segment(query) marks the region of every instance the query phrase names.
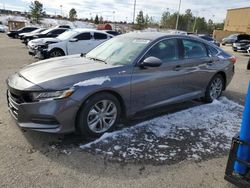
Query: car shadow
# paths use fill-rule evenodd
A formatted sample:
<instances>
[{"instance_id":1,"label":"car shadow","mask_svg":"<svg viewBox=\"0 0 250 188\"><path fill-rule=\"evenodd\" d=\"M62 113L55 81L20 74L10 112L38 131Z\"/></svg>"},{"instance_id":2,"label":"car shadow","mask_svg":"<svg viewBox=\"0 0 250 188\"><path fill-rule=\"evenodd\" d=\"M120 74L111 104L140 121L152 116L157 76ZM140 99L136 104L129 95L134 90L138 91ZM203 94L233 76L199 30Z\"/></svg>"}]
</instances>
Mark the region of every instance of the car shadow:
<instances>
[{"instance_id":1,"label":"car shadow","mask_svg":"<svg viewBox=\"0 0 250 188\"><path fill-rule=\"evenodd\" d=\"M82 150L79 146L87 143L93 140L91 140L75 134L59 135L45 133L41 133L32 131L26 131L23 133L27 140L32 146L34 151L37 151L44 155L51 160L59 164L71 169L78 171L82 173L86 173L96 175L103 177L105 176L114 177L122 179L129 178L134 178L137 176L141 177L140 170L145 164L138 164L134 163L132 168L128 163L122 162L119 163L115 162L109 162L102 157L97 155L94 155ZM154 118L168 114L174 113L179 111L188 109L197 106L205 104L198 100L194 100L160 108L148 111L140 112L134 117L118 127L116 130L123 129ZM239 103L243 104L244 95L236 92L228 91L223 95ZM121 171L127 166L131 169L138 169L136 172L132 171L125 176L121 173L116 173L118 170ZM107 171L107 167L109 170Z\"/></svg>"}]
</instances>

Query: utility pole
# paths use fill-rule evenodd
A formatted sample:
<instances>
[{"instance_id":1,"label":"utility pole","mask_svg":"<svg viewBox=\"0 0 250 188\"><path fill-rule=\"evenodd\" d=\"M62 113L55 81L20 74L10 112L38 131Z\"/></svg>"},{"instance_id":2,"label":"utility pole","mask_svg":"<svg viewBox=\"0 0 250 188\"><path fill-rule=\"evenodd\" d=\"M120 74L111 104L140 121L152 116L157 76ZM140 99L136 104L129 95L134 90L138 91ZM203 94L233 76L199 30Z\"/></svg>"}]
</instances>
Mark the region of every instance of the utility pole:
<instances>
[{"instance_id":1,"label":"utility pole","mask_svg":"<svg viewBox=\"0 0 250 188\"><path fill-rule=\"evenodd\" d=\"M196 15L194 24L193 29L193 33L195 33L196 23L197 23L197 19L198 15L197 17Z\"/></svg>"},{"instance_id":2,"label":"utility pole","mask_svg":"<svg viewBox=\"0 0 250 188\"><path fill-rule=\"evenodd\" d=\"M136 5L136 0L134 2L134 6L133 19L133 25L135 22L135 17Z\"/></svg>"},{"instance_id":3,"label":"utility pole","mask_svg":"<svg viewBox=\"0 0 250 188\"><path fill-rule=\"evenodd\" d=\"M60 5L61 11L61 17L63 17L62 9L62 5Z\"/></svg>"},{"instance_id":4,"label":"utility pole","mask_svg":"<svg viewBox=\"0 0 250 188\"><path fill-rule=\"evenodd\" d=\"M179 6L177 16L176 25L176 29L175 27L176 31L178 28L179 18L181 5L181 0L179 2Z\"/></svg>"}]
</instances>

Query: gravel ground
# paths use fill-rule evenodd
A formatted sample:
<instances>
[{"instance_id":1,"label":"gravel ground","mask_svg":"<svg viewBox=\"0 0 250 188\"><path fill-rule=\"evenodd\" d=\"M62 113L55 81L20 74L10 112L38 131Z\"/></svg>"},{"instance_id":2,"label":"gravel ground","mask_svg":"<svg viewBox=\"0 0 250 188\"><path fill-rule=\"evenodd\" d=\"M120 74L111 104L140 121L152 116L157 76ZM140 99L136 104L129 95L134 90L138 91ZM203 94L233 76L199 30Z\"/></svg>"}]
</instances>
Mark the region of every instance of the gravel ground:
<instances>
[{"instance_id":1,"label":"gravel ground","mask_svg":"<svg viewBox=\"0 0 250 188\"><path fill-rule=\"evenodd\" d=\"M18 70L22 66L36 61L27 55L27 49L21 44L19 40L12 39L8 39L4 34L0 34L0 61L1 65L0 74L0 127L0 187L104 187L203 187L233 187L224 181L223 177L227 158L227 150L221 154L217 154L204 160L196 161L189 161L185 160L175 164L158 164L139 162L131 163L110 161L97 155L92 154L79 148L79 144L85 144L88 142L82 138L71 135L54 135L20 130L10 116L7 109L6 98L6 89L5 80L9 74ZM235 101L244 105L244 99L250 74L246 69L248 57L240 53L235 53L238 58L235 77L224 94L227 98ZM127 123L127 125L134 125L159 116L178 111L188 109L200 105L197 101L184 103L149 113L142 114ZM228 51L232 52L230 47L223 47Z\"/></svg>"}]
</instances>

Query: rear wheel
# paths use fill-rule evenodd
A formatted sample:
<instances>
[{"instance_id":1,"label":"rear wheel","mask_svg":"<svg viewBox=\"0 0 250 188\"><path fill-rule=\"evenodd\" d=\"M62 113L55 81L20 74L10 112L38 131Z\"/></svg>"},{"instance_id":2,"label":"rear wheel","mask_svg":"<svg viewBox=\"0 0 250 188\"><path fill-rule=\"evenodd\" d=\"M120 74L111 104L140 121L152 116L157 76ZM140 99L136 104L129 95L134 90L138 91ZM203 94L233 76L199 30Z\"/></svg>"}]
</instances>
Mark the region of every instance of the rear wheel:
<instances>
[{"instance_id":1,"label":"rear wheel","mask_svg":"<svg viewBox=\"0 0 250 188\"><path fill-rule=\"evenodd\" d=\"M83 105L78 114L76 127L77 125L77 131L81 134L88 137L98 137L107 132L111 131L119 120L120 118L121 109L120 104L117 98L111 94L107 93L102 93L95 95L86 101Z\"/></svg>"},{"instance_id":2,"label":"rear wheel","mask_svg":"<svg viewBox=\"0 0 250 188\"><path fill-rule=\"evenodd\" d=\"M50 56L50 57L54 58L52 57L57 57L64 56L64 52L62 50L58 49L53 49L52 51L51 49Z\"/></svg>"},{"instance_id":3,"label":"rear wheel","mask_svg":"<svg viewBox=\"0 0 250 188\"><path fill-rule=\"evenodd\" d=\"M223 75L218 74L216 75L215 75L209 83L206 90L205 96L204 98L205 102L212 102L212 101L217 99L221 96L225 83L225 81L223 77L221 76Z\"/></svg>"}]
</instances>

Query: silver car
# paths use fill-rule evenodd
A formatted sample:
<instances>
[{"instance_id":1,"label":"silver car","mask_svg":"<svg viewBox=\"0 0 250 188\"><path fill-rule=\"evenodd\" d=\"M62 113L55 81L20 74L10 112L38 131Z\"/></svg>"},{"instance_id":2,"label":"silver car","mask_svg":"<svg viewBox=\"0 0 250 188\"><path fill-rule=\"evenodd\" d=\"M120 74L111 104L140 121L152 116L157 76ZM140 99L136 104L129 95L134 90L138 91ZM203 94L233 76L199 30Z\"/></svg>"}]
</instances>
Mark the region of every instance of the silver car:
<instances>
[{"instance_id":1,"label":"silver car","mask_svg":"<svg viewBox=\"0 0 250 188\"><path fill-rule=\"evenodd\" d=\"M130 33L116 37L98 46L87 54L76 55L45 60L27 66L7 79L8 90L7 95L8 104L10 112L21 128L54 133L62 133L77 132L89 136L97 137L108 131L111 131L118 122L130 117L141 111L167 105L198 98L203 98L205 102L210 102L219 97L231 80L234 74L234 68L235 58L209 42L196 37L153 32L151 33Z\"/></svg>"}]
</instances>

